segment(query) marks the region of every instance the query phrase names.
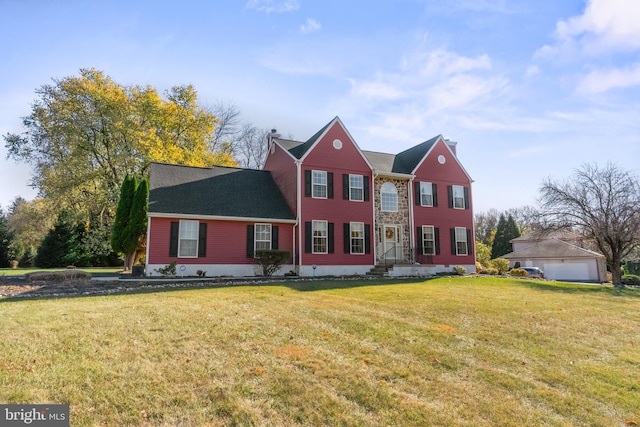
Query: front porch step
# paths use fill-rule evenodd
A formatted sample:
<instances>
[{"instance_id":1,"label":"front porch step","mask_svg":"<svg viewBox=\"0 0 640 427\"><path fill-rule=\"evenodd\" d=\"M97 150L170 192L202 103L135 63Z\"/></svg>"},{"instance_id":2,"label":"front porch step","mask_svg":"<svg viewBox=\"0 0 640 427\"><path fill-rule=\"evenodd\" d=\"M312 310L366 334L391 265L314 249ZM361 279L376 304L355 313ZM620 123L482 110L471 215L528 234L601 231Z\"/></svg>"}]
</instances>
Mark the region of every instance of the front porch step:
<instances>
[{"instance_id":1,"label":"front porch step","mask_svg":"<svg viewBox=\"0 0 640 427\"><path fill-rule=\"evenodd\" d=\"M388 270L393 267L391 266L386 267L384 266L376 265L376 266L372 268L369 272L366 273L367 276L377 276L384 277L389 275Z\"/></svg>"}]
</instances>

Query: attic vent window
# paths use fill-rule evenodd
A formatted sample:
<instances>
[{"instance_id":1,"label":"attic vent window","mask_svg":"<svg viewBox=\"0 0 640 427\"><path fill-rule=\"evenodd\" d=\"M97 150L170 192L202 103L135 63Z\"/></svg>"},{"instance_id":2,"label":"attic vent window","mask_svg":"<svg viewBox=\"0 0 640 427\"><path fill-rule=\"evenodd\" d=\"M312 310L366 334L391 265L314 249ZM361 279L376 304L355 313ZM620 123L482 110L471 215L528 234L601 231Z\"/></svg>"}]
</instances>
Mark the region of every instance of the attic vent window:
<instances>
[{"instance_id":1,"label":"attic vent window","mask_svg":"<svg viewBox=\"0 0 640 427\"><path fill-rule=\"evenodd\" d=\"M342 143L339 139L335 139L333 142L333 146L336 150L340 150L342 147Z\"/></svg>"},{"instance_id":2,"label":"attic vent window","mask_svg":"<svg viewBox=\"0 0 640 427\"><path fill-rule=\"evenodd\" d=\"M441 164L445 164L446 160L445 156L443 155L439 155L438 158L438 162Z\"/></svg>"}]
</instances>

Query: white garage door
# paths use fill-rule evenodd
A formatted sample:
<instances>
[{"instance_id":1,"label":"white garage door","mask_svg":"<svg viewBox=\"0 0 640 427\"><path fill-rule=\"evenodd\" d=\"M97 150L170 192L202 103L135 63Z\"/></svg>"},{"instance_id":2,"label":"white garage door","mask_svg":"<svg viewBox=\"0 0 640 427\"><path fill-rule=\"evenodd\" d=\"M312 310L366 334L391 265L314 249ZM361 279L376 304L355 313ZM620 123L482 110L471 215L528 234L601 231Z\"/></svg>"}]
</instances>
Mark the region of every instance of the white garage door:
<instances>
[{"instance_id":1,"label":"white garage door","mask_svg":"<svg viewBox=\"0 0 640 427\"><path fill-rule=\"evenodd\" d=\"M584 281L597 280L597 277L595 278L590 277L589 268L589 263L581 263L577 262L573 263L563 262L565 263L546 263L543 269L545 278L554 280L579 281Z\"/></svg>"}]
</instances>

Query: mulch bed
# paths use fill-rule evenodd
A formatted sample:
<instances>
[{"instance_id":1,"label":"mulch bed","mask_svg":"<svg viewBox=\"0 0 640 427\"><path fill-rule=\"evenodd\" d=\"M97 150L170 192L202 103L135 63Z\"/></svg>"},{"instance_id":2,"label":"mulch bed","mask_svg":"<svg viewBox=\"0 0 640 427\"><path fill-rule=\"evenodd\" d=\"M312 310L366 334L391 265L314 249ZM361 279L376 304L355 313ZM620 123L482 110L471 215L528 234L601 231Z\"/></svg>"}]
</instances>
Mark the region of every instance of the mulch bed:
<instances>
[{"instance_id":1,"label":"mulch bed","mask_svg":"<svg viewBox=\"0 0 640 427\"><path fill-rule=\"evenodd\" d=\"M101 295L106 294L123 293L133 291L149 291L173 288L197 288L223 285L229 285L228 281L223 283L219 280L204 280L182 281L160 280L107 280L93 279L58 281L51 280L47 281L28 281L21 277L0 277L0 297L19 298L32 298Z\"/></svg>"}]
</instances>

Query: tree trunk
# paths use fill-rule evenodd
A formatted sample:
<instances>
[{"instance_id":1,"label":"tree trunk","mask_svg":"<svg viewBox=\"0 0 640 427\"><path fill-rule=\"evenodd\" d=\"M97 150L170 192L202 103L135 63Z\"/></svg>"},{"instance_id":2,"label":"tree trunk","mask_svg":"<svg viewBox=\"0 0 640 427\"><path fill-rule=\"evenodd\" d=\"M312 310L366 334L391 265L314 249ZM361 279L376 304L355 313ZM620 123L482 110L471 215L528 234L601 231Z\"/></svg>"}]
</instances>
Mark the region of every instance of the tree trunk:
<instances>
[{"instance_id":1,"label":"tree trunk","mask_svg":"<svg viewBox=\"0 0 640 427\"><path fill-rule=\"evenodd\" d=\"M621 279L622 277L621 267L621 263L620 260L613 260L611 264L612 283L614 287L623 288L624 286Z\"/></svg>"}]
</instances>

